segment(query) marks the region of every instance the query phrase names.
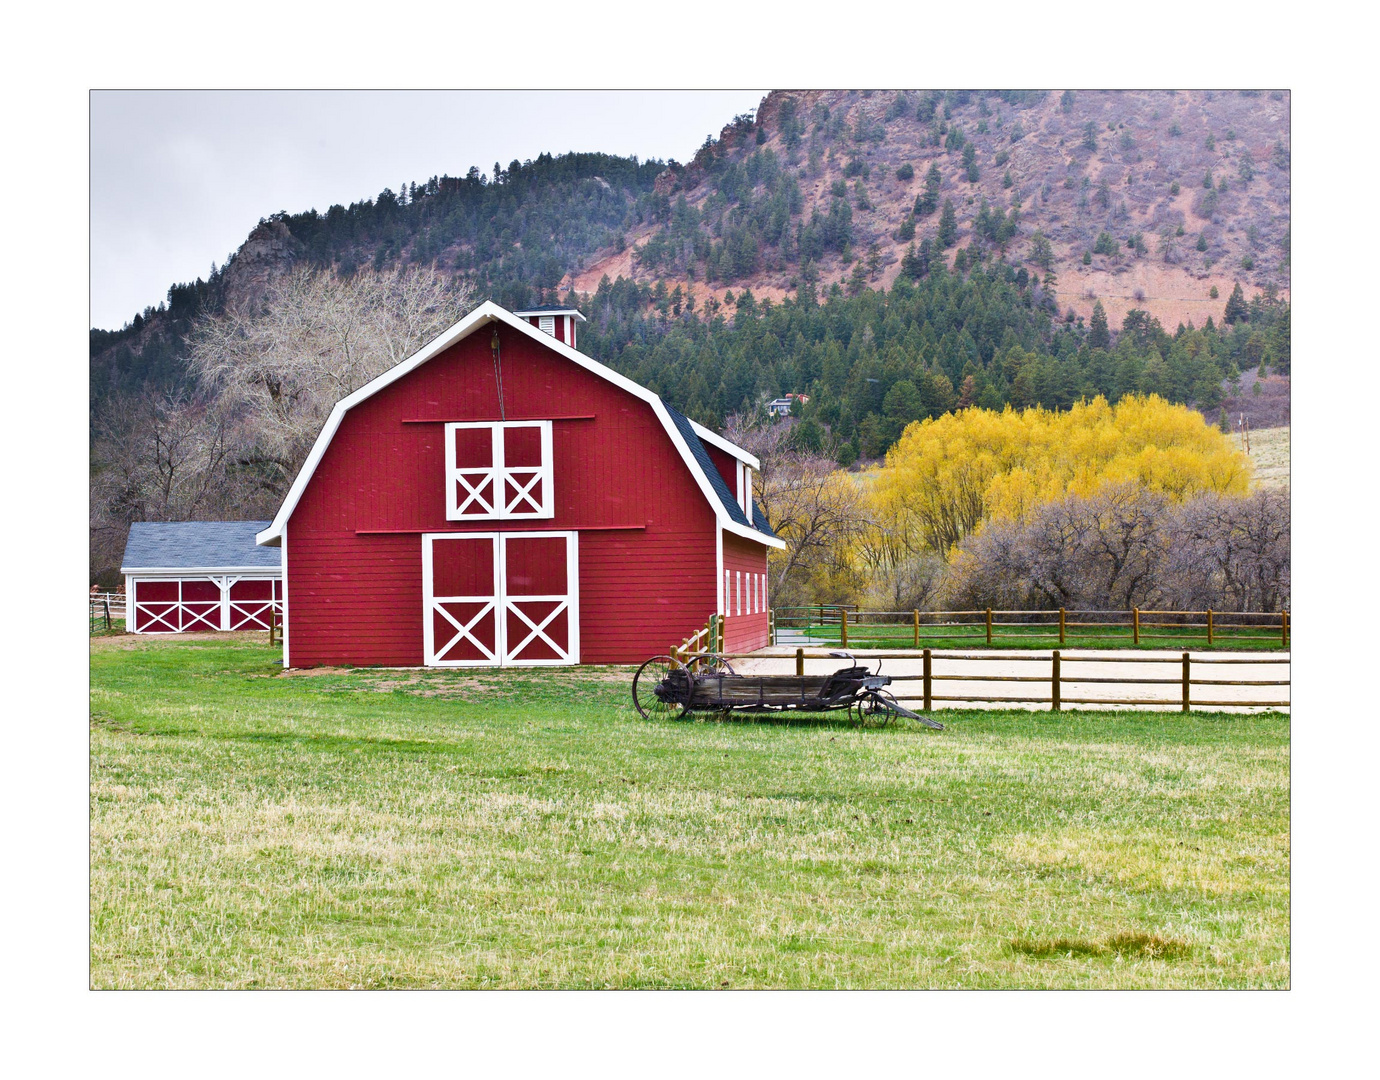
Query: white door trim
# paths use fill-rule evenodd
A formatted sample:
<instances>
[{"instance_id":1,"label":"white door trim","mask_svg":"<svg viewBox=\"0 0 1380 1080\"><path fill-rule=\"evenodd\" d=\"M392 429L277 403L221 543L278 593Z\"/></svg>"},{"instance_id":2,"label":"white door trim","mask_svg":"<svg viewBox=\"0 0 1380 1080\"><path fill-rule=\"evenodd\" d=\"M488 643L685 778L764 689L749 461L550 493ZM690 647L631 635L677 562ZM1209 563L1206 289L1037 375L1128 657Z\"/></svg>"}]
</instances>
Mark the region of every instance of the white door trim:
<instances>
[{"instance_id":1,"label":"white door trim","mask_svg":"<svg viewBox=\"0 0 1380 1080\"><path fill-rule=\"evenodd\" d=\"M579 602L578 533L574 531L524 531L512 533L499 534L500 578L501 585L500 606L502 629L501 647L504 666L540 667L545 666L567 666L579 663ZM508 597L506 574L506 546L510 539L564 537L566 541L566 566L567 592L563 595L536 595ZM544 639L549 647L564 655L553 659L516 660L512 657L538 637ZM563 610L567 612L567 648L563 651L541 631ZM523 602L544 602L557 601L559 605L539 624L535 623L514 605ZM510 644L507 639L508 614L510 610L528 627L524 641Z\"/></svg>"},{"instance_id":2,"label":"white door trim","mask_svg":"<svg viewBox=\"0 0 1380 1080\"><path fill-rule=\"evenodd\" d=\"M574 531L524 531L512 533L450 532L422 534L424 665L429 667L566 666L579 663L579 600L578 533ZM512 539L565 537L567 594L508 597L506 574L507 540ZM437 540L489 540L493 546L494 585L492 595L435 597L433 590L433 543ZM539 638L544 639L549 647L564 655L553 659L513 660L513 656ZM438 660L437 653L444 654L466 636L486 657L466 660ZM467 632L490 611L495 619L494 652ZM561 650L543 631L561 611L567 612L567 649ZM468 623L463 626L437 603L462 603L483 605ZM527 602L553 602L559 605L540 622L534 622L517 605ZM437 650L433 611L439 612L455 629L455 635ZM508 615L511 610L527 626L523 640L511 643L507 639Z\"/></svg>"},{"instance_id":3,"label":"white door trim","mask_svg":"<svg viewBox=\"0 0 1380 1080\"><path fill-rule=\"evenodd\" d=\"M502 654L502 629L498 609L500 590L500 571L498 533L426 533L422 538L424 665L431 667L476 667L499 666ZM437 539L489 540L492 547L494 580L492 593L486 596L448 596L437 598L433 592L433 565L432 542ZM434 629L434 611L440 611L443 617L455 627L456 633L439 651L442 655L464 637L468 637L486 658L459 660L438 660ZM438 602L478 603L484 606L465 626L461 626L449 613L436 606ZM493 613L495 625L494 652L468 632L488 613Z\"/></svg>"}]
</instances>

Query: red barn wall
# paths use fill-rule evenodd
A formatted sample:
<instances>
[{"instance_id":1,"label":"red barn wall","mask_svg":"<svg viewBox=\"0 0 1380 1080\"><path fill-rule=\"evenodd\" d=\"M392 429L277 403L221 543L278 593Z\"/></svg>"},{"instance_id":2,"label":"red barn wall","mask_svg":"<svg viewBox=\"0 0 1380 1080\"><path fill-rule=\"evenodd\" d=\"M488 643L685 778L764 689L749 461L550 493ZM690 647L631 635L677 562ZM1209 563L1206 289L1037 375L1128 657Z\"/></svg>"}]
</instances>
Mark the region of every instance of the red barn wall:
<instances>
[{"instance_id":1,"label":"red barn wall","mask_svg":"<svg viewBox=\"0 0 1380 1080\"><path fill-rule=\"evenodd\" d=\"M739 615L736 590L738 573L765 575L767 571L767 546L726 532L723 537L723 565L728 577L725 590L724 649L731 653L752 651L769 645L769 594L760 611ZM745 600L742 611L747 612L748 606ZM727 582L733 583L732 592L727 586Z\"/></svg>"},{"instance_id":2,"label":"red barn wall","mask_svg":"<svg viewBox=\"0 0 1380 1080\"><path fill-rule=\"evenodd\" d=\"M703 444L710 458L725 481L731 494L736 499L738 495L737 460L724 451L704 441Z\"/></svg>"},{"instance_id":3,"label":"red barn wall","mask_svg":"<svg viewBox=\"0 0 1380 1080\"><path fill-rule=\"evenodd\" d=\"M499 327L506 419L553 419L554 517L540 520L451 522L445 516L444 421L497 421L501 416L487 326L347 412L287 525L289 660L294 667L333 664L413 666L423 664L421 538L423 532L579 530L581 662L637 662L694 632L716 607L715 514L649 405L508 327Z\"/></svg>"}]
</instances>

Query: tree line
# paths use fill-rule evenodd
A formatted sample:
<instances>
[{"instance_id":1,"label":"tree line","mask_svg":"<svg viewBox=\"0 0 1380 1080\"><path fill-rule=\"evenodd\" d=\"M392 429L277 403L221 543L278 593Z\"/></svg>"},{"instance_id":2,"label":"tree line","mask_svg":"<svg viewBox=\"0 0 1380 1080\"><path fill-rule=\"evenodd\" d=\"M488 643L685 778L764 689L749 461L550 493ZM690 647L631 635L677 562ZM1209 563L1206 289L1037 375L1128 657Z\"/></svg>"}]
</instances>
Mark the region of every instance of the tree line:
<instances>
[{"instance_id":1,"label":"tree line","mask_svg":"<svg viewBox=\"0 0 1380 1080\"><path fill-rule=\"evenodd\" d=\"M794 407L802 421L795 434L802 448L848 465L860 458L880 459L909 423L975 405L995 411L1007 406L1063 409L1100 395L1113 403L1136 393L1196 407L1214 415L1245 369L1291 373L1289 304L1267 290L1246 301L1237 288L1229 302L1228 320L1167 330L1144 310L1132 309L1114 331L1099 302L1087 324L1059 314L1047 286L1021 266L987 260L961 273L934 261L918 279L903 274L890 291L866 288L851 296L836 284L821 298L807 275L795 295L775 304L744 289L722 308L715 302L696 313L693 299L678 290L604 278L593 295L566 297L590 318L580 337L583 350L651 388L697 420L717 429L731 413L749 411L764 400L788 393L805 394L809 402Z\"/></svg>"}]
</instances>

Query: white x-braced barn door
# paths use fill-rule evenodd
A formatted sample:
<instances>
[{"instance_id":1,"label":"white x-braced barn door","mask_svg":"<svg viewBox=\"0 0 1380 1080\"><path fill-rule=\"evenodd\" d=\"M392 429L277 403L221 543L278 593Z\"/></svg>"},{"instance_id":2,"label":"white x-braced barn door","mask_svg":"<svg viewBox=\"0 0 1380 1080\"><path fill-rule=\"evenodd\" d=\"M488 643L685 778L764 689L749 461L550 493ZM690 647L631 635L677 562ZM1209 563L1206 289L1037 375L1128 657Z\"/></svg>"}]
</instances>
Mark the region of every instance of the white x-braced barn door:
<instances>
[{"instance_id":1,"label":"white x-braced barn door","mask_svg":"<svg viewBox=\"0 0 1380 1080\"><path fill-rule=\"evenodd\" d=\"M422 539L424 610L424 662L429 666L540 666L578 663L578 546L575 532L425 534Z\"/></svg>"}]
</instances>

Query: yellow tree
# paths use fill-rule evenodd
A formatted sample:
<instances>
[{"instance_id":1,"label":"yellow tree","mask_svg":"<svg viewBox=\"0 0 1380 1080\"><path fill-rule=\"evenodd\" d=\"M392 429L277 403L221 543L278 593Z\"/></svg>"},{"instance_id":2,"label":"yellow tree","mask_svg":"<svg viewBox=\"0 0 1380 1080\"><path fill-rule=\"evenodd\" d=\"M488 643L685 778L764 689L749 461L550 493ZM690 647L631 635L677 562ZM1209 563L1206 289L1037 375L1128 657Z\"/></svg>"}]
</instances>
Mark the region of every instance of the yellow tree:
<instances>
[{"instance_id":1,"label":"yellow tree","mask_svg":"<svg viewBox=\"0 0 1380 1080\"><path fill-rule=\"evenodd\" d=\"M889 453L870 494L877 524L914 544L944 555L988 519L1022 520L1037 507L1068 494L1091 495L1111 484L1131 483L1178 501L1199 493L1245 496L1249 487L1251 462L1197 412L1153 396L1125 398L1113 407L1100 397L1063 412L1035 408L997 412L972 408L910 425Z\"/></svg>"}]
</instances>

